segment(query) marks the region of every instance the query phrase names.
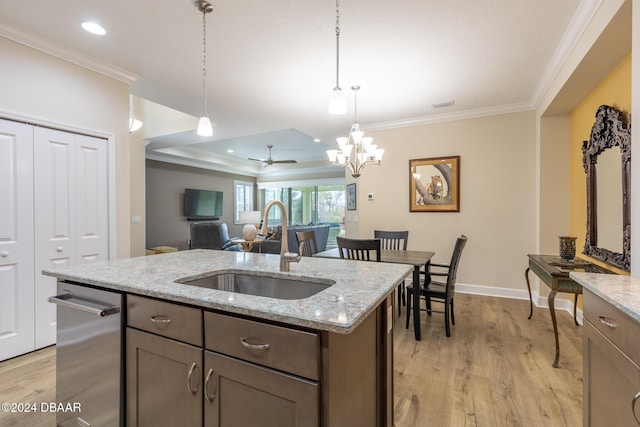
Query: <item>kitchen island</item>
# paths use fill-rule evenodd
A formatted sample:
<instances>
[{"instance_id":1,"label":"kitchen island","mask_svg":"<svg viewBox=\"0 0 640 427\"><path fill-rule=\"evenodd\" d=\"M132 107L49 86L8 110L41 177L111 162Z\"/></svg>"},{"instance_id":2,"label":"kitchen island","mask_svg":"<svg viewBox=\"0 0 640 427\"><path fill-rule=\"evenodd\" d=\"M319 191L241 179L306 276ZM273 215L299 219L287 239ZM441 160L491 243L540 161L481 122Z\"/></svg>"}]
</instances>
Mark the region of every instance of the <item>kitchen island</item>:
<instances>
[{"instance_id":1,"label":"kitchen island","mask_svg":"<svg viewBox=\"0 0 640 427\"><path fill-rule=\"evenodd\" d=\"M621 426L636 426L640 424L640 342L640 278L629 276L571 272L570 277L583 286L584 335L583 344L583 392L584 426L614 425Z\"/></svg>"},{"instance_id":2,"label":"kitchen island","mask_svg":"<svg viewBox=\"0 0 640 427\"><path fill-rule=\"evenodd\" d=\"M279 272L279 255L202 250L193 250L45 271L47 275L56 277L63 288L66 283L123 293L127 307L123 328L126 343L121 353L126 372L126 425L142 425L160 420L166 424L173 417L193 425L296 425L313 426L368 425L389 426L393 425L393 299L391 295L397 286L411 271L411 266L328 259L304 258L285 273ZM305 299L279 299L189 285L219 273L292 280L301 284L318 283L327 287Z\"/></svg>"}]
</instances>

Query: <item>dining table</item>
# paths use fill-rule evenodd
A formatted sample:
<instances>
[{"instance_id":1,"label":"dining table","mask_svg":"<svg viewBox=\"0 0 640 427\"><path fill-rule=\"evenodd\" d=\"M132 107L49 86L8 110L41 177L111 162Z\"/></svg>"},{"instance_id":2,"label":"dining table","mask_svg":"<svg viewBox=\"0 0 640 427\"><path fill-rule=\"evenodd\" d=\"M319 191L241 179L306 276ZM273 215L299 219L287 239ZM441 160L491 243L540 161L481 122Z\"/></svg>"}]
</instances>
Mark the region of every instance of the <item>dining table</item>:
<instances>
[{"instance_id":1,"label":"dining table","mask_svg":"<svg viewBox=\"0 0 640 427\"><path fill-rule=\"evenodd\" d=\"M424 267L425 277L425 284L430 282L429 270L428 266L435 253L430 251L405 250L383 249L380 252L381 262L413 265L414 268L412 278L414 284L419 284L420 280L421 268ZM413 286L413 297L414 331L416 341L421 341L420 318L420 286ZM341 259L339 249L333 248L315 254L312 256L317 257Z\"/></svg>"}]
</instances>

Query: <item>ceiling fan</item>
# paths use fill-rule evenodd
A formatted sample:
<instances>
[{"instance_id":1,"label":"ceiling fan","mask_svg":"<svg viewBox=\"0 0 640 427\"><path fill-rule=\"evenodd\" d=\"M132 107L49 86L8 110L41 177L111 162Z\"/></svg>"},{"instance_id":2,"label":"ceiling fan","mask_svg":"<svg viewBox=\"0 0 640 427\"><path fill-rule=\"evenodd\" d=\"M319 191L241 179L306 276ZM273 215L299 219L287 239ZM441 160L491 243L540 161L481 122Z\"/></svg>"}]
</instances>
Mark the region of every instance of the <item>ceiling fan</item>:
<instances>
[{"instance_id":1,"label":"ceiling fan","mask_svg":"<svg viewBox=\"0 0 640 427\"><path fill-rule=\"evenodd\" d=\"M261 159L247 158L250 160L262 162L266 163L265 167L274 164L288 164L297 163L297 161L295 160L273 160L271 154L271 150L273 147L273 145L267 145L267 146L269 150L269 155L268 159Z\"/></svg>"}]
</instances>

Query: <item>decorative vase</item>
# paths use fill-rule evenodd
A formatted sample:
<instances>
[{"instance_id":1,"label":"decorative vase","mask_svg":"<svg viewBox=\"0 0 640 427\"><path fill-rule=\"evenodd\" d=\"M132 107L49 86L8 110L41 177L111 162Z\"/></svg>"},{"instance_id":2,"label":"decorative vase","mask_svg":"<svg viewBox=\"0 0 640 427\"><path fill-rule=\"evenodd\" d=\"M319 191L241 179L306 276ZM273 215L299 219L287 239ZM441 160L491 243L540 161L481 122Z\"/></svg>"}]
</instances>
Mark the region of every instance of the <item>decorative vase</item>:
<instances>
[{"instance_id":1,"label":"decorative vase","mask_svg":"<svg viewBox=\"0 0 640 427\"><path fill-rule=\"evenodd\" d=\"M577 237L565 236L559 236L559 253L561 258L565 261L571 262L574 261L576 252L576 241Z\"/></svg>"},{"instance_id":2,"label":"decorative vase","mask_svg":"<svg viewBox=\"0 0 640 427\"><path fill-rule=\"evenodd\" d=\"M243 228L242 232L243 238L247 241L254 241L257 235L257 229L255 225L253 224L246 224Z\"/></svg>"}]
</instances>

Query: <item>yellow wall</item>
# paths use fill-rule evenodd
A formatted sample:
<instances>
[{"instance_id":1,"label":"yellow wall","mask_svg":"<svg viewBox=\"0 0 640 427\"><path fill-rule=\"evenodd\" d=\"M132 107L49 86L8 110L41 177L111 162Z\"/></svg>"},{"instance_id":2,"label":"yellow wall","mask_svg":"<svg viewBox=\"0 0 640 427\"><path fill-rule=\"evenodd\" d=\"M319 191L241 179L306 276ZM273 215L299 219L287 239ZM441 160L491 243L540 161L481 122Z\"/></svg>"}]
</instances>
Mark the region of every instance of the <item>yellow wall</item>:
<instances>
[{"instance_id":1,"label":"yellow wall","mask_svg":"<svg viewBox=\"0 0 640 427\"><path fill-rule=\"evenodd\" d=\"M572 112L570 116L569 176L570 182L570 214L569 229L570 235L578 237L577 243L578 253L584 247L586 228L586 176L582 164L582 147L583 141L588 140L595 118L595 114L599 106L603 104L613 106L628 113L631 111L631 55L628 55L580 102ZM626 274L620 270L615 270L621 273Z\"/></svg>"}]
</instances>

